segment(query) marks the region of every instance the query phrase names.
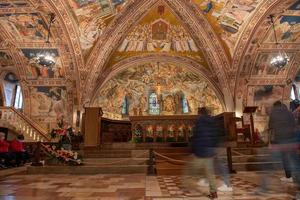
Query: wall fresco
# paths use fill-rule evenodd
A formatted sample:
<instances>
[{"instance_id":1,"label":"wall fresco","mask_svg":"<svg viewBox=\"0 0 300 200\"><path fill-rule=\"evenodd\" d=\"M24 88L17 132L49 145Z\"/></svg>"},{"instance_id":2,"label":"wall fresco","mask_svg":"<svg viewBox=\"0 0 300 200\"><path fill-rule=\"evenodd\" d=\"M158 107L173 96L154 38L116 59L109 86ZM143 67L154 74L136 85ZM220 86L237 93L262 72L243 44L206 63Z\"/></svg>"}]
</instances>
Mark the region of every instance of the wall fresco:
<instances>
[{"instance_id":1,"label":"wall fresco","mask_svg":"<svg viewBox=\"0 0 300 200\"><path fill-rule=\"evenodd\" d=\"M180 66L181 67L165 63L150 63L142 65L129 68L121 72L106 83L96 96L93 105L102 107L104 112L104 117L115 118L121 118L121 114L125 96L129 104L129 115L149 115L149 95L154 92L158 95L158 100L160 103L161 114L166 115L183 114L183 106L182 98L184 97L189 109L188 114L196 114L198 107L207 106L214 114L221 113L223 110L222 106L214 91L205 80L201 77Z\"/></svg>"},{"instance_id":2,"label":"wall fresco","mask_svg":"<svg viewBox=\"0 0 300 200\"><path fill-rule=\"evenodd\" d=\"M275 85L263 85L261 86L249 86L248 89L247 105L250 106L258 106L258 108L254 116L255 126L257 128L261 131L263 131L267 129L268 117L271 111L271 110L273 103L279 100L281 101L283 100L284 88L283 86Z\"/></svg>"},{"instance_id":3,"label":"wall fresco","mask_svg":"<svg viewBox=\"0 0 300 200\"><path fill-rule=\"evenodd\" d=\"M243 29L246 24L246 22L262 0L192 0L199 6L202 11L206 16L208 20L216 31L217 33L221 35L221 39L225 42L229 49L232 55L234 50L235 44L238 40L239 36Z\"/></svg>"},{"instance_id":4,"label":"wall fresco","mask_svg":"<svg viewBox=\"0 0 300 200\"><path fill-rule=\"evenodd\" d=\"M45 86L40 86L36 87L31 87L30 92L30 100L31 116L39 121L42 121L45 125L45 123L50 122L56 123L58 119L65 118L67 118L67 92L66 87L59 87L55 86L51 87Z\"/></svg>"},{"instance_id":5,"label":"wall fresco","mask_svg":"<svg viewBox=\"0 0 300 200\"><path fill-rule=\"evenodd\" d=\"M63 78L64 76L64 72L60 56L57 49L23 49L21 50L27 62L26 71L27 79L51 78ZM48 66L50 65L45 65L45 63L43 62L39 62L37 61L37 57L42 54L47 56L48 55L54 58L55 62L55 64Z\"/></svg>"},{"instance_id":6,"label":"wall fresco","mask_svg":"<svg viewBox=\"0 0 300 200\"><path fill-rule=\"evenodd\" d=\"M268 75L285 76L287 73L290 66L292 62L289 62L288 66L285 67L281 69L273 67L270 63L272 58L273 58L278 55L277 53L269 52L263 52L265 53L261 53L257 56L252 72L252 76L261 76ZM294 54L287 54L291 61L293 58Z\"/></svg>"},{"instance_id":7,"label":"wall fresco","mask_svg":"<svg viewBox=\"0 0 300 200\"><path fill-rule=\"evenodd\" d=\"M23 39L36 40L45 40L47 37L47 33L48 33L46 24L38 13L20 14L15 14L11 13L13 14L1 14L0 17L0 23L8 30L12 37L19 40Z\"/></svg>"}]
</instances>

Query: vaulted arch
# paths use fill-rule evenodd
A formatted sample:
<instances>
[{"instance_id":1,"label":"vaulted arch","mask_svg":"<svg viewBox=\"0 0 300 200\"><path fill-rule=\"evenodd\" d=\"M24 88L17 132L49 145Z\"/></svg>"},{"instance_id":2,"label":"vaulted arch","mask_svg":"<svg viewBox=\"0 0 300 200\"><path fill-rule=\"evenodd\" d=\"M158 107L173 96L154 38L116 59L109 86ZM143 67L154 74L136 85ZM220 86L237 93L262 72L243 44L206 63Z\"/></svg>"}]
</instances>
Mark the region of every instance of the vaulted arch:
<instances>
[{"instance_id":1,"label":"vaulted arch","mask_svg":"<svg viewBox=\"0 0 300 200\"><path fill-rule=\"evenodd\" d=\"M224 110L227 110L226 105L224 97L220 83L218 83L217 77L210 71L206 67L202 66L196 61L192 59L181 56L173 56L166 54L159 54L155 55L148 55L134 56L123 60L116 64L111 68L103 73L103 77L93 92L93 95L91 99L91 104L97 96L95 96L104 85L113 77L122 71L133 66L154 62L161 62L175 64L182 66L184 66L194 73L205 79L214 90L217 96L221 101Z\"/></svg>"},{"instance_id":2,"label":"vaulted arch","mask_svg":"<svg viewBox=\"0 0 300 200\"><path fill-rule=\"evenodd\" d=\"M91 96L92 92L101 80L103 71L111 56L121 42L125 35L129 30L151 7L161 1L155 0L142 0L140 1L129 4L111 24L99 39L92 51L87 63L88 69L80 75L85 81L84 85L82 85L82 97L83 101L87 102ZM164 2L172 9L174 13L186 28L189 29L192 36L199 48L203 49L206 58L211 69L217 77L221 85L229 91L228 73L231 69L230 65L230 61L214 31L197 6L190 2L177 0L165 0Z\"/></svg>"}]
</instances>

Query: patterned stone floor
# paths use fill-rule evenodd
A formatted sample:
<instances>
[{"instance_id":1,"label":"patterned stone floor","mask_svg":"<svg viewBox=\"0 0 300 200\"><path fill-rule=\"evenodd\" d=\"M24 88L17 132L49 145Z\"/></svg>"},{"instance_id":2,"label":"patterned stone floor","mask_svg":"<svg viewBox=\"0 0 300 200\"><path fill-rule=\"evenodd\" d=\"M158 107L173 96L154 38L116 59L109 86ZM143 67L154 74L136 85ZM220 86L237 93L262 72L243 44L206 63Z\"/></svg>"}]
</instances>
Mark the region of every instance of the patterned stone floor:
<instances>
[{"instance_id":1,"label":"patterned stone floor","mask_svg":"<svg viewBox=\"0 0 300 200\"><path fill-rule=\"evenodd\" d=\"M145 200L183 200L187 199L194 200L205 200L208 192L208 188L198 186L197 190L191 189L185 189L181 183L181 176L156 176L134 175L92 175L88 176L60 175L14 175L0 179L0 200L91 200ZM294 184L280 183L279 179L282 175L282 172L273 173L269 178L268 185L271 189L266 193L257 193L258 185L260 178L264 174L252 172L244 172L233 175L231 179L234 189L234 193L219 193L219 200L292 200L296 192L296 187ZM218 184L222 183L218 178ZM196 181L195 177L190 179Z\"/></svg>"}]
</instances>

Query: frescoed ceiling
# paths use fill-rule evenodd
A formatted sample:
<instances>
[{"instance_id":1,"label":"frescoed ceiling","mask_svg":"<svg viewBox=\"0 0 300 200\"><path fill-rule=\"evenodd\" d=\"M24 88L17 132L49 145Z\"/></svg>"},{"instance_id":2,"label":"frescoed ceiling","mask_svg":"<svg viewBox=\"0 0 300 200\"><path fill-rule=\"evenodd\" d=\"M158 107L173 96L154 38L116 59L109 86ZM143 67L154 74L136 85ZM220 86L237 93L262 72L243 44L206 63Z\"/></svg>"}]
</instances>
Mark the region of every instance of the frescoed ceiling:
<instances>
[{"instance_id":1,"label":"frescoed ceiling","mask_svg":"<svg viewBox=\"0 0 300 200\"><path fill-rule=\"evenodd\" d=\"M94 43L114 17L114 16L118 14L126 4L126 0L67 0L69 6L73 14L77 24L79 31L81 47L86 54L94 44Z\"/></svg>"},{"instance_id":2,"label":"frescoed ceiling","mask_svg":"<svg viewBox=\"0 0 300 200\"><path fill-rule=\"evenodd\" d=\"M30 105L30 90L39 86L65 88L67 105L76 105L73 109L81 109L83 105L89 103L94 93L101 85L104 79L115 72L113 67L124 62L135 62L134 58L142 58L150 56L153 61L156 56L165 56L177 60L182 60L186 63L197 63L198 68L204 67L209 77L219 88L224 89L224 96L233 102L235 97L243 93L248 85L257 85L261 84L272 85L286 85L300 66L299 56L300 40L300 0L49 0L45 1L37 0L0 0L0 73L14 69L25 88L24 96L26 104ZM270 61L279 51L276 45L269 18L270 13L274 15L276 32L280 48L290 56L290 60L286 68L280 70L272 68ZM49 68L35 58L42 54L51 57L54 61ZM50 13L56 15L48 36ZM24 111L30 113L30 108Z\"/></svg>"},{"instance_id":3,"label":"frescoed ceiling","mask_svg":"<svg viewBox=\"0 0 300 200\"><path fill-rule=\"evenodd\" d=\"M122 42L113 56L110 64L114 64L127 57L145 54L166 53L191 58L196 60L203 65L208 66L205 60L201 50L196 44L190 33L176 17L171 11L169 7L165 4L158 4L152 8L130 31Z\"/></svg>"},{"instance_id":4,"label":"frescoed ceiling","mask_svg":"<svg viewBox=\"0 0 300 200\"><path fill-rule=\"evenodd\" d=\"M258 6L263 0L193 0L199 7L207 18L207 19L214 28L216 32L223 41L228 49L232 55L234 51L236 43L245 26L247 25L247 21Z\"/></svg>"}]
</instances>

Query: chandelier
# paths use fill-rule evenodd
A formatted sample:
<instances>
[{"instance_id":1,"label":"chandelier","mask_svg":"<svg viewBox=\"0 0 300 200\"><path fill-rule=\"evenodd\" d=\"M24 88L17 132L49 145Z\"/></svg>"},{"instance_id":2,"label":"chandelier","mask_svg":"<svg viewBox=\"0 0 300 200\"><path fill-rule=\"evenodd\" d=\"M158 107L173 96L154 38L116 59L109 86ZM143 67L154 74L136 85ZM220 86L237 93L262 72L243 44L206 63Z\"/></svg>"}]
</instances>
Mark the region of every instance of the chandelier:
<instances>
[{"instance_id":1,"label":"chandelier","mask_svg":"<svg viewBox=\"0 0 300 200\"><path fill-rule=\"evenodd\" d=\"M274 20L274 16L272 15L269 16L271 22L274 34L274 36L276 44L276 48L279 50L277 55L272 58L270 62L271 66L275 67L276 68L281 69L285 67L289 62L290 60L289 56L285 53L279 45L276 33Z\"/></svg>"},{"instance_id":2,"label":"chandelier","mask_svg":"<svg viewBox=\"0 0 300 200\"><path fill-rule=\"evenodd\" d=\"M52 67L54 66L56 62L55 57L55 55L54 55L46 49L36 54L34 59L37 64L48 67ZM49 38L50 40L50 32L52 24L55 22L55 14L53 13L51 13L47 16L49 16L49 25L47 27L47 37L45 42L48 43L50 43Z\"/></svg>"}]
</instances>

